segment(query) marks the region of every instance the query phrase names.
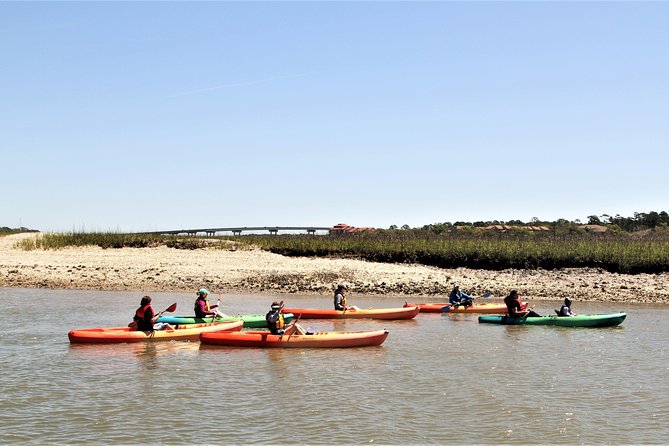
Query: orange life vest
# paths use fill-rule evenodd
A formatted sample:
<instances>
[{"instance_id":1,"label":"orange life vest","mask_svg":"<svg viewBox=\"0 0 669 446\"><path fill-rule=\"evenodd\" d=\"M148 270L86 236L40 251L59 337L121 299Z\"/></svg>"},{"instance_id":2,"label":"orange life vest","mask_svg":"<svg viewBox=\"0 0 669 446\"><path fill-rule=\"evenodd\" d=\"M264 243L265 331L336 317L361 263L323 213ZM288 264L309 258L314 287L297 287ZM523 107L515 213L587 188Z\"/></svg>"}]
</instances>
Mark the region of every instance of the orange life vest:
<instances>
[{"instance_id":1,"label":"orange life vest","mask_svg":"<svg viewBox=\"0 0 669 446\"><path fill-rule=\"evenodd\" d=\"M145 315L149 308L151 308L151 303L141 307L137 309L135 315L133 319L137 322L138 329L144 331L150 331L153 329L153 325L152 321L146 321L146 317Z\"/></svg>"}]
</instances>

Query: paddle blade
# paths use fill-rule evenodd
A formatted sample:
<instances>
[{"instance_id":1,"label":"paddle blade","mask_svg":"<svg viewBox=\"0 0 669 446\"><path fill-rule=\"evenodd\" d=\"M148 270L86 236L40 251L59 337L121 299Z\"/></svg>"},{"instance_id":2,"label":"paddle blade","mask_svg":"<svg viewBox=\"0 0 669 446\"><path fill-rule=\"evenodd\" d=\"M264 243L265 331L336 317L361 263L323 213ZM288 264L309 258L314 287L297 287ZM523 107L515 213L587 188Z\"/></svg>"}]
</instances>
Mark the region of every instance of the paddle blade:
<instances>
[{"instance_id":1,"label":"paddle blade","mask_svg":"<svg viewBox=\"0 0 669 446\"><path fill-rule=\"evenodd\" d=\"M483 295L482 296L483 298L487 298L491 296L492 296L493 293L490 291L485 291Z\"/></svg>"},{"instance_id":2,"label":"paddle blade","mask_svg":"<svg viewBox=\"0 0 669 446\"><path fill-rule=\"evenodd\" d=\"M443 307L442 307L441 311L444 312L444 313L449 311L452 307L451 305L447 305Z\"/></svg>"},{"instance_id":3,"label":"paddle blade","mask_svg":"<svg viewBox=\"0 0 669 446\"><path fill-rule=\"evenodd\" d=\"M165 311L166 312L173 312L175 311L177 307L177 303L174 303L168 307Z\"/></svg>"}]
</instances>

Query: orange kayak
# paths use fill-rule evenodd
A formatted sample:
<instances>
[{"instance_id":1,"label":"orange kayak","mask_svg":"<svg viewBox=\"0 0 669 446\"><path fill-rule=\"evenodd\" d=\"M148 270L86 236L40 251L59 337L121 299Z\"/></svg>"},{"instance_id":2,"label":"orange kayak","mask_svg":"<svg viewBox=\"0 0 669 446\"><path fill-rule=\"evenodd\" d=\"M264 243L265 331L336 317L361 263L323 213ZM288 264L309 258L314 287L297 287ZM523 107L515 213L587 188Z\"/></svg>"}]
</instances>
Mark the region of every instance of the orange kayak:
<instances>
[{"instance_id":1,"label":"orange kayak","mask_svg":"<svg viewBox=\"0 0 669 446\"><path fill-rule=\"evenodd\" d=\"M218 332L225 331L238 331L242 329L244 321L236 321L232 322L200 324L191 324L176 327L174 331L166 330L159 330L151 332L132 330L127 327L97 328L79 329L72 330L67 334L71 343L85 343L98 344L121 343L128 343L152 341L169 341L173 340L186 341L197 341L202 333Z\"/></svg>"},{"instance_id":2,"label":"orange kayak","mask_svg":"<svg viewBox=\"0 0 669 446\"><path fill-rule=\"evenodd\" d=\"M423 303L419 304L409 303L405 303L405 307L410 307L419 306L422 313L441 313L445 312L450 313L465 313L488 314L503 314L507 313L507 306L503 303L498 303L474 304L468 307L462 306L453 306L447 302L445 303ZM522 309L524 310L527 305L527 302L523 302Z\"/></svg>"},{"instance_id":3,"label":"orange kayak","mask_svg":"<svg viewBox=\"0 0 669 446\"><path fill-rule=\"evenodd\" d=\"M281 310L285 313L292 313L296 318L300 317L304 319L345 319L350 318L365 319L363 318L372 319L399 320L411 319L417 316L420 311L420 306L414 306L412 307L376 309L353 309L341 310L297 308L285 308Z\"/></svg>"},{"instance_id":4,"label":"orange kayak","mask_svg":"<svg viewBox=\"0 0 669 446\"><path fill-rule=\"evenodd\" d=\"M385 330L378 330L374 331L342 332L318 332L311 334L274 335L266 331L248 331L204 333L199 337L202 344L227 346L273 348L334 348L378 346L384 342L389 332Z\"/></svg>"}]
</instances>

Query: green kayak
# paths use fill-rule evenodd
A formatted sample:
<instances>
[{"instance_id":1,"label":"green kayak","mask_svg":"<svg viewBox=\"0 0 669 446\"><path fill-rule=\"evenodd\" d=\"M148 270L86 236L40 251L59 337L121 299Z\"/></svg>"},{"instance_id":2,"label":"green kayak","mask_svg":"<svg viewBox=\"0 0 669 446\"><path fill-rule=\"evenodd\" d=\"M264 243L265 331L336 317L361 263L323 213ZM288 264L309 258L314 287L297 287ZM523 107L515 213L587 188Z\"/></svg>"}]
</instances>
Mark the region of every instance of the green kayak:
<instances>
[{"instance_id":1,"label":"green kayak","mask_svg":"<svg viewBox=\"0 0 669 446\"><path fill-rule=\"evenodd\" d=\"M493 315L486 315L478 317L479 323L487 323L505 325L542 325L568 327L607 327L616 326L622 323L626 317L626 313L614 313L610 314L580 314L575 316L565 317L561 317L553 315L537 317L515 318L507 316Z\"/></svg>"},{"instance_id":2,"label":"green kayak","mask_svg":"<svg viewBox=\"0 0 669 446\"><path fill-rule=\"evenodd\" d=\"M221 322L244 321L244 327L253 328L266 328L267 324L266 323L265 314L246 314L242 315L230 316L222 318L216 318L216 322ZM163 315L156 321L179 325L184 324L193 324L208 323L212 322L212 318L199 318L192 316L172 316ZM286 323L290 322L293 318L293 314L288 313L283 315Z\"/></svg>"}]
</instances>

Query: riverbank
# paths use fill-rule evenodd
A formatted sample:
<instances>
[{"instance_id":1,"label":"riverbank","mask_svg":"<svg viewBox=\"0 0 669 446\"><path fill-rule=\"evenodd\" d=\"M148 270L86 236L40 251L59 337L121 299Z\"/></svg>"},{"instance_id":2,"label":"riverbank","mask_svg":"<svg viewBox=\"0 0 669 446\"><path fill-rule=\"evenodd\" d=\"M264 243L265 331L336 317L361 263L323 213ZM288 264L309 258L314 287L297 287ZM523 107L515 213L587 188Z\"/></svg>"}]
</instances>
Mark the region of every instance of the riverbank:
<instances>
[{"instance_id":1,"label":"riverbank","mask_svg":"<svg viewBox=\"0 0 669 446\"><path fill-rule=\"evenodd\" d=\"M525 299L559 300L568 295L583 301L626 301L631 299L642 302L669 303L669 273L628 275L611 273L596 269L534 270L513 270L491 271L462 268L445 269L416 265L379 263L348 259L286 257L259 250L223 250L213 248L190 250L163 247L108 249L93 247L24 251L14 246L22 239L37 236L31 233L0 237L0 286L11 287L106 290L147 292L158 291L191 292L204 286L214 292L230 293L235 292L271 294L330 294L337 283L348 283L350 296L363 295L407 296L415 300L422 297L432 300L443 297L450 291L453 282L458 282L463 290L478 295L489 289L495 298L501 298L512 289L517 289Z\"/></svg>"}]
</instances>

